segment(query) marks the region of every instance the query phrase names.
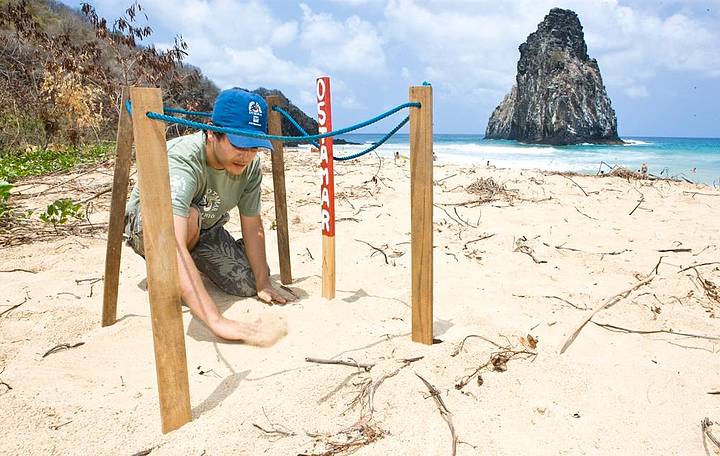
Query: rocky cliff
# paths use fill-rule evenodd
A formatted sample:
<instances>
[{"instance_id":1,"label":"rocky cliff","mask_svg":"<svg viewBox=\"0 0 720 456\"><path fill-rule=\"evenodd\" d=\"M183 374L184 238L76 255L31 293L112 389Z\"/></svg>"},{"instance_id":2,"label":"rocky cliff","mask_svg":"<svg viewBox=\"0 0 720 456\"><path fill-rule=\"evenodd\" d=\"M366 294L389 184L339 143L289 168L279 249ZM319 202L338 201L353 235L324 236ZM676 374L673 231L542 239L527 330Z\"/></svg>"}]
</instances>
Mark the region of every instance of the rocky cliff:
<instances>
[{"instance_id":1,"label":"rocky cliff","mask_svg":"<svg viewBox=\"0 0 720 456\"><path fill-rule=\"evenodd\" d=\"M597 61L588 56L582 27L576 13L554 7L539 25L537 31L529 35L526 42L519 46L520 56L517 66L516 84L490 117L486 131L486 139L514 139L522 142L559 145L585 143L621 143L617 133L617 120L603 84Z\"/></svg>"}]
</instances>

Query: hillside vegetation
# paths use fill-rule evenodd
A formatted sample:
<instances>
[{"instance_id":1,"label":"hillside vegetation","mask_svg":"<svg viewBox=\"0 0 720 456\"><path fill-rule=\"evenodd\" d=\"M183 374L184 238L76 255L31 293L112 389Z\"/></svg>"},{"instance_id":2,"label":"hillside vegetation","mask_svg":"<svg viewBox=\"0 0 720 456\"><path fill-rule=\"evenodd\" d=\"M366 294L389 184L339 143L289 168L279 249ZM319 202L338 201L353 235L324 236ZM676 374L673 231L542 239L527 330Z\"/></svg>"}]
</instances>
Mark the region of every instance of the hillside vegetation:
<instances>
[{"instance_id":1,"label":"hillside vegetation","mask_svg":"<svg viewBox=\"0 0 720 456\"><path fill-rule=\"evenodd\" d=\"M199 110L208 110L219 89L197 69L182 63L188 46L178 34L172 48L161 51L146 43L153 33L140 3L132 3L121 17L109 19L99 17L91 4L84 4L78 11L51 0L0 1L0 151L7 152L33 145L44 149L53 144L80 145L89 141L114 140L118 114L118 103L123 86L133 85L162 87L165 102Z\"/></svg>"}]
</instances>

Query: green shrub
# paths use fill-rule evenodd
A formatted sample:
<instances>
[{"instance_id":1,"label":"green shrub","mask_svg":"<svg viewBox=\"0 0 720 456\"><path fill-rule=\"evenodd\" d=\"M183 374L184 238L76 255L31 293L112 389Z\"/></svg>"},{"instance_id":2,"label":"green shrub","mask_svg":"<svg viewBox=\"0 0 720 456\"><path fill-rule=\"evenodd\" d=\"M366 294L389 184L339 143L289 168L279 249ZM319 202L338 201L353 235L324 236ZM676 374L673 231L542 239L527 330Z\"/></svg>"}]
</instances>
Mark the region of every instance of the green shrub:
<instances>
[{"instance_id":1,"label":"green shrub","mask_svg":"<svg viewBox=\"0 0 720 456\"><path fill-rule=\"evenodd\" d=\"M0 180L0 217L4 216L7 211L8 211L7 204L10 195L10 191L13 186L4 180Z\"/></svg>"},{"instance_id":2,"label":"green shrub","mask_svg":"<svg viewBox=\"0 0 720 456\"><path fill-rule=\"evenodd\" d=\"M12 182L25 177L65 171L79 165L96 163L105 159L114 149L114 143L102 143L85 146L80 148L66 147L56 150L39 150L0 152L0 179Z\"/></svg>"},{"instance_id":3,"label":"green shrub","mask_svg":"<svg viewBox=\"0 0 720 456\"><path fill-rule=\"evenodd\" d=\"M80 220L84 215L81 203L74 203L70 198L61 198L48 205L46 212L40 215L41 220L47 223L51 223L54 225L67 223L69 216Z\"/></svg>"}]
</instances>

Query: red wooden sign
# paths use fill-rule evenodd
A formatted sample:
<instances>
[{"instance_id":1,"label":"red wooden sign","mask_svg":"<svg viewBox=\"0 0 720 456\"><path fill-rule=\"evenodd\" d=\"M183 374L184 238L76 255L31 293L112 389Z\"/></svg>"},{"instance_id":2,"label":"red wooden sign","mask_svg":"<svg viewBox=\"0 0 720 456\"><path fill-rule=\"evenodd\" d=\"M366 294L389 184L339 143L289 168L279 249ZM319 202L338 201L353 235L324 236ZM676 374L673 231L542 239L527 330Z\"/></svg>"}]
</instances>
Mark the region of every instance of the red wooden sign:
<instances>
[{"instance_id":1,"label":"red wooden sign","mask_svg":"<svg viewBox=\"0 0 720 456\"><path fill-rule=\"evenodd\" d=\"M320 139L320 164L322 173L321 190L321 208L322 234L325 236L333 237L335 233L334 192L333 147L333 137L329 137ZM329 77L319 77L316 82L316 90L318 114L318 128L320 135L332 130L331 109L330 82Z\"/></svg>"}]
</instances>

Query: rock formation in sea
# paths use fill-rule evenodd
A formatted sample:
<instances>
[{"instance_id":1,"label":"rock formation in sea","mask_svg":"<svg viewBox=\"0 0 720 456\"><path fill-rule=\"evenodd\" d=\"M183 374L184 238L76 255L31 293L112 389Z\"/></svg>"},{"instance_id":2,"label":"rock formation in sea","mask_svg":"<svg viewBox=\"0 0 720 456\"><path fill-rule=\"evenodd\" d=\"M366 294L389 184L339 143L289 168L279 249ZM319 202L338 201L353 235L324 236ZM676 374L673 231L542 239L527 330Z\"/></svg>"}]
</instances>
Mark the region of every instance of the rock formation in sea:
<instances>
[{"instance_id":1,"label":"rock formation in sea","mask_svg":"<svg viewBox=\"0 0 720 456\"><path fill-rule=\"evenodd\" d=\"M516 84L491 115L486 131L486 139L511 139L529 143L561 145L585 143L600 143L609 144L622 142L618 136L616 116L603 84L597 61L588 56L583 30L576 12L554 7L539 25L537 31L529 35L526 42L519 46L520 58L517 65Z\"/></svg>"}]
</instances>

